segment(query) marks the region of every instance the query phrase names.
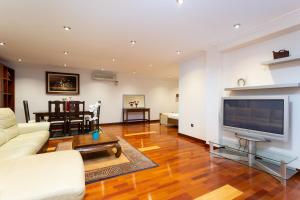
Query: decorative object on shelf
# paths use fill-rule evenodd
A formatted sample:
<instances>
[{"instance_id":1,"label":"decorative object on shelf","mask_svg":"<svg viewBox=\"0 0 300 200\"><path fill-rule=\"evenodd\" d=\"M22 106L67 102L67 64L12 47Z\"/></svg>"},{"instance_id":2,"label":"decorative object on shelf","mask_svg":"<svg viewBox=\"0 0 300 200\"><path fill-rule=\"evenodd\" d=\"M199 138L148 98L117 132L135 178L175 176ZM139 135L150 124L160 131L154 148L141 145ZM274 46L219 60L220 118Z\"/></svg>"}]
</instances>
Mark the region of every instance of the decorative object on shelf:
<instances>
[{"instance_id":1,"label":"decorative object on shelf","mask_svg":"<svg viewBox=\"0 0 300 200\"><path fill-rule=\"evenodd\" d=\"M135 105L136 108L144 108L145 106L145 95L123 95L123 108L131 108Z\"/></svg>"},{"instance_id":2,"label":"decorative object on shelf","mask_svg":"<svg viewBox=\"0 0 300 200\"><path fill-rule=\"evenodd\" d=\"M278 52L274 51L273 52L273 57L274 59L278 59L288 57L290 56L290 54L288 50L279 50Z\"/></svg>"},{"instance_id":3,"label":"decorative object on shelf","mask_svg":"<svg viewBox=\"0 0 300 200\"><path fill-rule=\"evenodd\" d=\"M92 136L93 140L98 140L100 136L99 132L96 130L92 133Z\"/></svg>"},{"instance_id":4,"label":"decorative object on shelf","mask_svg":"<svg viewBox=\"0 0 300 200\"><path fill-rule=\"evenodd\" d=\"M237 81L237 85L240 87L244 87L246 84L246 80L242 78L239 78Z\"/></svg>"},{"instance_id":5,"label":"decorative object on shelf","mask_svg":"<svg viewBox=\"0 0 300 200\"><path fill-rule=\"evenodd\" d=\"M74 95L78 95L80 90L80 75L78 74L65 73L55 72L46 72L46 93L49 94L63 94Z\"/></svg>"}]
</instances>

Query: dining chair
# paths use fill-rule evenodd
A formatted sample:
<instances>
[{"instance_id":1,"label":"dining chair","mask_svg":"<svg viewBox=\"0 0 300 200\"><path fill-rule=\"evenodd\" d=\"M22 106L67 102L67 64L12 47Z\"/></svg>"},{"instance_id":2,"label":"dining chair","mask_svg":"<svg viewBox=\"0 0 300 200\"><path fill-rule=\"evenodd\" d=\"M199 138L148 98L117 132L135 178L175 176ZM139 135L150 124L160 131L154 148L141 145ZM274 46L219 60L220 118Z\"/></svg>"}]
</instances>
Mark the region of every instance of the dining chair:
<instances>
[{"instance_id":1,"label":"dining chair","mask_svg":"<svg viewBox=\"0 0 300 200\"><path fill-rule=\"evenodd\" d=\"M49 117L48 121L50 122L50 133L53 137L56 132L61 132L64 137L66 135L67 119L66 110L66 106L65 101L48 101L48 107Z\"/></svg>"},{"instance_id":2,"label":"dining chair","mask_svg":"<svg viewBox=\"0 0 300 200\"><path fill-rule=\"evenodd\" d=\"M97 113L95 114L97 114L96 118L97 116L96 122L96 126L99 132L101 128L100 127L100 117L101 105L101 101L98 101L98 105L99 104L97 109Z\"/></svg>"},{"instance_id":3,"label":"dining chair","mask_svg":"<svg viewBox=\"0 0 300 200\"><path fill-rule=\"evenodd\" d=\"M70 109L68 113L68 132L70 132L71 134L72 128L76 128L78 131L77 130L78 135L79 133L83 134L85 130L84 126L85 118L85 101L70 101Z\"/></svg>"},{"instance_id":4,"label":"dining chair","mask_svg":"<svg viewBox=\"0 0 300 200\"><path fill-rule=\"evenodd\" d=\"M28 101L27 100L23 100L23 104L25 116L25 119L26 123L31 123L36 121L34 120L30 120L30 114L29 110Z\"/></svg>"}]
</instances>

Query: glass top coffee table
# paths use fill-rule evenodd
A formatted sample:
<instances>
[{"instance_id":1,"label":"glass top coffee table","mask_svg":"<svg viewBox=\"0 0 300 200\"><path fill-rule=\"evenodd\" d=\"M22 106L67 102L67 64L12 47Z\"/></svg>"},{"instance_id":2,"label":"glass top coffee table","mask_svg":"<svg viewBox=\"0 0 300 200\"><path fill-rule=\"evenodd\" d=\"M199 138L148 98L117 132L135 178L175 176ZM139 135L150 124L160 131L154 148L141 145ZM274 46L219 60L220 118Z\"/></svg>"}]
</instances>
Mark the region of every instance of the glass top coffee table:
<instances>
[{"instance_id":1,"label":"glass top coffee table","mask_svg":"<svg viewBox=\"0 0 300 200\"><path fill-rule=\"evenodd\" d=\"M85 154L93 153L107 150L116 148L115 157L120 157L121 153L122 152L121 147L118 142L119 142L119 139L115 136L111 134L107 133L100 133L99 138L94 140L92 134L81 135L77 135L73 137L72 148L75 150L79 151L82 155Z\"/></svg>"}]
</instances>

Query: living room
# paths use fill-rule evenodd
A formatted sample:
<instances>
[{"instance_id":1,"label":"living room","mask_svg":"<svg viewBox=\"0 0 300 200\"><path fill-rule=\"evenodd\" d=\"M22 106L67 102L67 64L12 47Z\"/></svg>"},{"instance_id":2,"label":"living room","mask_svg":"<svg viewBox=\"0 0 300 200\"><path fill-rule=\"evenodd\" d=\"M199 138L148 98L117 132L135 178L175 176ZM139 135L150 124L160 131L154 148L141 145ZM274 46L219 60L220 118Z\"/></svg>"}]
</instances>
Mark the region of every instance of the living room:
<instances>
[{"instance_id":1,"label":"living room","mask_svg":"<svg viewBox=\"0 0 300 200\"><path fill-rule=\"evenodd\" d=\"M207 0L201 1L194 0L140 1L135 0L121 1L114 0L85 2L78 0L40 2L36 0L22 2L15 0L2 0L0 8L0 95L0 199L198 199L299 199L300 162L299 135L300 102L299 81L300 2L296 0L236 1Z\"/></svg>"}]
</instances>

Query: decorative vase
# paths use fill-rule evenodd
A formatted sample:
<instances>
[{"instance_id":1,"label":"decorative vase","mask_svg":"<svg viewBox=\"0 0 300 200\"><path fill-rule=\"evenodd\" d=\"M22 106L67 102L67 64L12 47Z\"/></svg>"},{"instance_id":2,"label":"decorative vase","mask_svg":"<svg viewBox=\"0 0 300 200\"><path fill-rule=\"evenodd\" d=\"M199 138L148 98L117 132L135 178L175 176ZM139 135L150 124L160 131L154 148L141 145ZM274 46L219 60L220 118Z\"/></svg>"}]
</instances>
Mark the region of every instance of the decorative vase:
<instances>
[{"instance_id":1,"label":"decorative vase","mask_svg":"<svg viewBox=\"0 0 300 200\"><path fill-rule=\"evenodd\" d=\"M134 101L136 108L138 107L139 101Z\"/></svg>"},{"instance_id":2,"label":"decorative vase","mask_svg":"<svg viewBox=\"0 0 300 200\"><path fill-rule=\"evenodd\" d=\"M69 112L70 110L70 101L66 101L66 111Z\"/></svg>"},{"instance_id":3,"label":"decorative vase","mask_svg":"<svg viewBox=\"0 0 300 200\"><path fill-rule=\"evenodd\" d=\"M100 135L99 136L99 132L98 131L94 131L92 134L93 141L94 140L98 140Z\"/></svg>"}]
</instances>

